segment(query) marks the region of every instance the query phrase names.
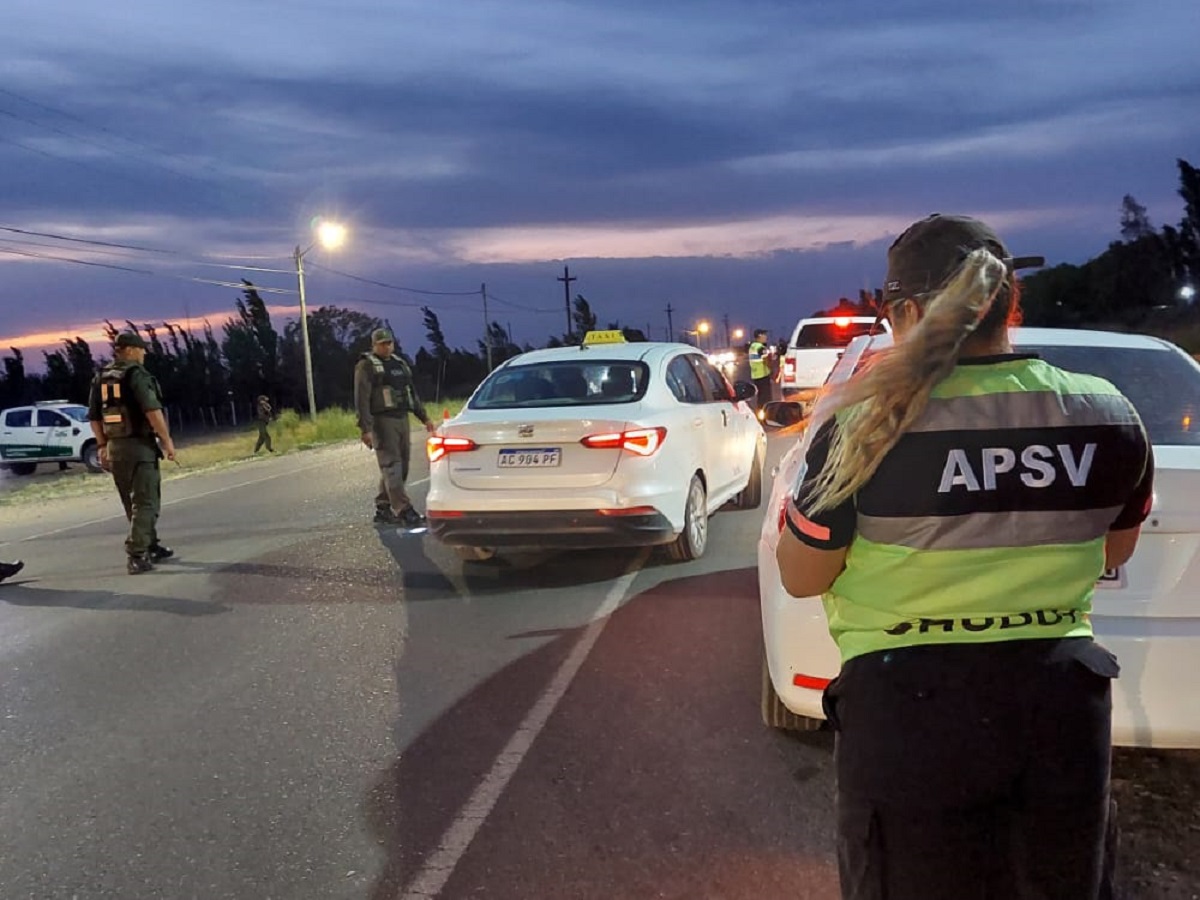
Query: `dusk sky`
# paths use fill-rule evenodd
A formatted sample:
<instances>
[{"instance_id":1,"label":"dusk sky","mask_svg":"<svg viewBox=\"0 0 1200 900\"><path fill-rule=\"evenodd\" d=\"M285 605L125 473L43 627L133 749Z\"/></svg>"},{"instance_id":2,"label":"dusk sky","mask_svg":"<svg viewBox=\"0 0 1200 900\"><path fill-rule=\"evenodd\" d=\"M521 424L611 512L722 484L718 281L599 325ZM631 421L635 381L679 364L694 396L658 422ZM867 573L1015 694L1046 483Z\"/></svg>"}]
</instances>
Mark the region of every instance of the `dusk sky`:
<instances>
[{"instance_id":1,"label":"dusk sky","mask_svg":"<svg viewBox=\"0 0 1200 900\"><path fill-rule=\"evenodd\" d=\"M224 322L238 289L205 282L253 280L267 290L280 329L298 304L291 249L314 241L309 223L322 216L345 222L350 237L336 253L315 248L307 255L309 308L335 303L388 318L410 352L424 340L419 306L437 309L452 345L472 345L483 329L479 284L488 283L490 318L509 324L517 341L539 344L564 330L562 266L601 316L664 336L670 302L676 330L728 314L732 326L790 329L799 316L882 281L886 244L910 222L934 211L974 214L993 223L1016 253L1081 264L1117 238L1121 196L1133 193L1158 227L1182 216L1176 157L1200 164L1200 7L1195 0L1031 0L986 4L924 0L692 0L502 0L198 0L187 5L150 0L3 0L0 35L0 353L18 345L40 366L38 348L78 334L99 344L101 320ZM393 288L469 294L440 297Z\"/></svg>"}]
</instances>

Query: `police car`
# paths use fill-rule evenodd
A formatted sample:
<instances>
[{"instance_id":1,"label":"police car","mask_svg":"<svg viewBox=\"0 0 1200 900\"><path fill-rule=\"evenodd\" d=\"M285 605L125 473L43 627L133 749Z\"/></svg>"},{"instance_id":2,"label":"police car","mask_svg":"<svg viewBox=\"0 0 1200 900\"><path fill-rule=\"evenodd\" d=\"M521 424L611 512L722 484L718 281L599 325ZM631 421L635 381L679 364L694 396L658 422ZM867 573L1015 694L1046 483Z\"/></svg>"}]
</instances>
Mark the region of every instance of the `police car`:
<instances>
[{"instance_id":1,"label":"police car","mask_svg":"<svg viewBox=\"0 0 1200 900\"><path fill-rule=\"evenodd\" d=\"M620 332L589 332L582 345L532 351L507 361L488 376L460 412L426 441L431 473L426 515L433 535L471 559L509 548L566 548L665 545L672 556L683 561L701 556L708 545L708 517L728 502L745 509L760 506L766 438L748 401L755 395L751 383L731 384L696 347L676 343L626 342Z\"/></svg>"},{"instance_id":2,"label":"police car","mask_svg":"<svg viewBox=\"0 0 1200 900\"><path fill-rule=\"evenodd\" d=\"M88 420L88 407L63 400L52 400L0 411L0 465L18 475L33 475L39 463L52 462L62 463L83 462L90 472L101 472L98 448Z\"/></svg>"},{"instance_id":3,"label":"police car","mask_svg":"<svg viewBox=\"0 0 1200 900\"><path fill-rule=\"evenodd\" d=\"M1132 560L1118 570L1106 572L1095 586L1092 621L1097 639L1116 654L1123 669L1113 688L1113 741L1119 745L1167 748L1200 748L1200 680L1196 666L1200 649L1200 365L1177 346L1148 336L1077 330L1017 328L1010 333L1016 350L1036 352L1049 362L1067 370L1100 376L1112 382L1134 403L1153 443L1156 467L1154 504ZM775 556L786 498L799 473L813 429L811 425L777 466L758 545L758 572L765 651L762 682L762 715L768 726L805 731L822 725L821 692L839 670L839 659L819 598L793 599L782 587ZM858 337L832 372L829 384L846 379L867 351L891 345L891 336Z\"/></svg>"}]
</instances>

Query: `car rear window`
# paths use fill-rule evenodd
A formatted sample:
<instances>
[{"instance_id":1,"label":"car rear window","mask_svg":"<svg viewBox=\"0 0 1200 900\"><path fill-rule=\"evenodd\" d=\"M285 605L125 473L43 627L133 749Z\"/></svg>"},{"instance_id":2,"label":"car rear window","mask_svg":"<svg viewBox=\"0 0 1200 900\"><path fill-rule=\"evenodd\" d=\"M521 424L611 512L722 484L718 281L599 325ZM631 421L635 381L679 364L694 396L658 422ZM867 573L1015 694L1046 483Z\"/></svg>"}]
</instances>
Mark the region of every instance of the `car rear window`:
<instances>
[{"instance_id":1,"label":"car rear window","mask_svg":"<svg viewBox=\"0 0 1200 900\"><path fill-rule=\"evenodd\" d=\"M871 322L848 321L842 325L836 322L822 323L810 323L801 326L793 344L794 348L838 348L845 347L856 337L870 333L872 326Z\"/></svg>"},{"instance_id":2,"label":"car rear window","mask_svg":"<svg viewBox=\"0 0 1200 900\"><path fill-rule=\"evenodd\" d=\"M1112 348L1022 345L1017 349L1036 352L1048 362L1065 370L1099 376L1111 382L1133 403L1144 423L1152 443L1159 445L1200 445L1200 367L1174 350L1162 349Z\"/></svg>"},{"instance_id":3,"label":"car rear window","mask_svg":"<svg viewBox=\"0 0 1200 900\"><path fill-rule=\"evenodd\" d=\"M473 409L512 409L603 405L633 402L641 399L646 391L649 375L649 368L641 361L612 361L588 359L550 362L508 366L493 373L481 386L468 405Z\"/></svg>"}]
</instances>

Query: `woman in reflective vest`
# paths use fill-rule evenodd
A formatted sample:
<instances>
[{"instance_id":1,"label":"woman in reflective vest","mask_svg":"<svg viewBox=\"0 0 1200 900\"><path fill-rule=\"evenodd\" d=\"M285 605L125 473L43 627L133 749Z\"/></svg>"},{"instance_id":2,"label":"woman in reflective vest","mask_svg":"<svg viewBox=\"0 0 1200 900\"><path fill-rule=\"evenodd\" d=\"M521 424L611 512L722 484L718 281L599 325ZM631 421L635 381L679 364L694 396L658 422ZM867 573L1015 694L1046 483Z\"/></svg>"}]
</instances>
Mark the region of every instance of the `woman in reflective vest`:
<instances>
[{"instance_id":1,"label":"woman in reflective vest","mask_svg":"<svg viewBox=\"0 0 1200 900\"><path fill-rule=\"evenodd\" d=\"M935 900L991 897L1071 900L1107 896L1106 848L1112 841L1109 793L1111 680L1119 672L1115 657L1093 640L1089 616L1095 580L1131 557L1152 498L1153 461L1145 431L1131 403L1107 381L1058 369L1032 355L1012 352L1007 327L1017 311L1016 267L1042 261L1013 259L994 232L978 220L936 214L912 225L889 248L883 307L897 341L826 399L833 414L819 427L789 506L777 553L783 585L795 597L823 596L830 629L842 656L842 671L826 691L824 707L836 735L839 868L843 897Z\"/></svg>"}]
</instances>

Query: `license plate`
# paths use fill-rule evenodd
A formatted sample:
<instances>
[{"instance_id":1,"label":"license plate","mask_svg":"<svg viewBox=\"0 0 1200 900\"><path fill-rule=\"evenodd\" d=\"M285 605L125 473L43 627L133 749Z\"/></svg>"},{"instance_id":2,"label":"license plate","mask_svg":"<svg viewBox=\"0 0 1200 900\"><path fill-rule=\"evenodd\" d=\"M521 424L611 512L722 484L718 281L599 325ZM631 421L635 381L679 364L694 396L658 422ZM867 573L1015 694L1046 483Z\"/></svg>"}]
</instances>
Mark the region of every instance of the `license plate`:
<instances>
[{"instance_id":1,"label":"license plate","mask_svg":"<svg viewBox=\"0 0 1200 900\"><path fill-rule=\"evenodd\" d=\"M1096 583L1096 587L1100 589L1117 589L1127 587L1127 581L1124 567L1119 567L1115 569L1106 569Z\"/></svg>"},{"instance_id":2,"label":"license plate","mask_svg":"<svg viewBox=\"0 0 1200 900\"><path fill-rule=\"evenodd\" d=\"M500 449L498 459L498 468L539 468L560 466L561 460L561 448L532 448L530 449Z\"/></svg>"}]
</instances>

